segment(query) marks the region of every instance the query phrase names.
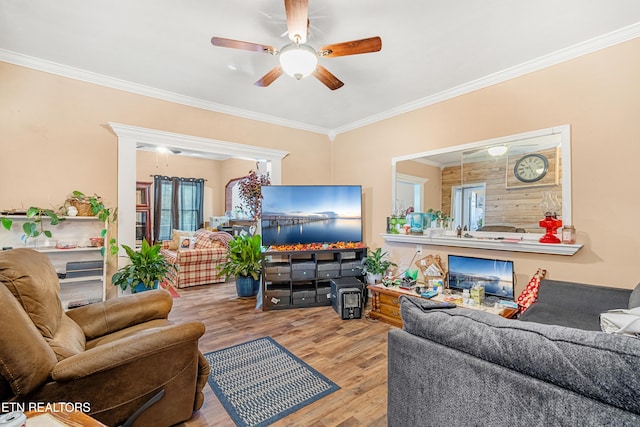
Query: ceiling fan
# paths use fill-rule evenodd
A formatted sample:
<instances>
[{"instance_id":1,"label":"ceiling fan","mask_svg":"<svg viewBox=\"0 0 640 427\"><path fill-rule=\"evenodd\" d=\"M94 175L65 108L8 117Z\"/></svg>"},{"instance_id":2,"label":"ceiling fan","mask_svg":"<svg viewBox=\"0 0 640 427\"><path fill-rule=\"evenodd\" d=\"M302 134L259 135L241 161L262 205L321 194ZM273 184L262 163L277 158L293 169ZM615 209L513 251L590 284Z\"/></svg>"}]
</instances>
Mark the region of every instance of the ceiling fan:
<instances>
[{"instance_id":1,"label":"ceiling fan","mask_svg":"<svg viewBox=\"0 0 640 427\"><path fill-rule=\"evenodd\" d=\"M308 17L308 0L284 0L287 22L288 35L292 42L284 46L279 50L271 46L217 37L212 37L211 42L214 46L232 48L265 53L279 57L279 64L271 70L255 83L257 86L264 87L268 86L284 73L290 75L298 80L312 74L332 91L341 87L345 84L320 64L318 64L318 57L335 57L374 52L380 51L382 46L381 37L373 37L323 46L317 51L306 42L309 22Z\"/></svg>"}]
</instances>

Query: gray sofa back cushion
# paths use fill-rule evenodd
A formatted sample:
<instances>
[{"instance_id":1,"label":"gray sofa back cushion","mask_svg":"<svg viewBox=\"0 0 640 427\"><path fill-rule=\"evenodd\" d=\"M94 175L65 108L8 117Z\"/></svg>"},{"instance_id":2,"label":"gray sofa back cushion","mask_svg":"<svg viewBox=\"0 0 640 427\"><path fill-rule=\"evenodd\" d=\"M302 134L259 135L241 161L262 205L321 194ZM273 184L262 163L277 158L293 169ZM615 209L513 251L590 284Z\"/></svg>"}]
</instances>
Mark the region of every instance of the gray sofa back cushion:
<instances>
[{"instance_id":1,"label":"gray sofa back cushion","mask_svg":"<svg viewBox=\"0 0 640 427\"><path fill-rule=\"evenodd\" d=\"M640 415L640 376L637 371L640 364L640 339L571 328L505 319L499 316L476 310L460 308L440 310L422 310L422 299L411 297L401 297L401 313L405 331L488 361L573 391Z\"/></svg>"},{"instance_id":2,"label":"gray sofa back cushion","mask_svg":"<svg viewBox=\"0 0 640 427\"><path fill-rule=\"evenodd\" d=\"M630 297L629 299L629 303L628 308L631 309L636 307L640 307L640 283L638 283L638 284L632 292Z\"/></svg>"}]
</instances>

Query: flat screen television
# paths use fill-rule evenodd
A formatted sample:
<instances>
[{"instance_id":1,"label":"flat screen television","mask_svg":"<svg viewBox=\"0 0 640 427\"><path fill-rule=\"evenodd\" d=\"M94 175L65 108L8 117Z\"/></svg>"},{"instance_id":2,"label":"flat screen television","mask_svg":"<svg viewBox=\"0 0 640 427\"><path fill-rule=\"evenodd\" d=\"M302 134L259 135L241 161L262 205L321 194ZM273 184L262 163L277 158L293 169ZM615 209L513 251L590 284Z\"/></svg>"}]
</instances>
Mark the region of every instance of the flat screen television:
<instances>
[{"instance_id":1,"label":"flat screen television","mask_svg":"<svg viewBox=\"0 0 640 427\"><path fill-rule=\"evenodd\" d=\"M485 295L496 297L501 299L514 300L514 291L515 285L514 266L513 261L470 257L453 255L448 255L448 285L450 289L460 290L469 289L476 284L482 285L485 289Z\"/></svg>"},{"instance_id":2,"label":"flat screen television","mask_svg":"<svg viewBox=\"0 0 640 427\"><path fill-rule=\"evenodd\" d=\"M263 246L299 244L320 244L342 242L362 242L362 190L360 185L271 185L262 187L261 233Z\"/></svg>"}]
</instances>

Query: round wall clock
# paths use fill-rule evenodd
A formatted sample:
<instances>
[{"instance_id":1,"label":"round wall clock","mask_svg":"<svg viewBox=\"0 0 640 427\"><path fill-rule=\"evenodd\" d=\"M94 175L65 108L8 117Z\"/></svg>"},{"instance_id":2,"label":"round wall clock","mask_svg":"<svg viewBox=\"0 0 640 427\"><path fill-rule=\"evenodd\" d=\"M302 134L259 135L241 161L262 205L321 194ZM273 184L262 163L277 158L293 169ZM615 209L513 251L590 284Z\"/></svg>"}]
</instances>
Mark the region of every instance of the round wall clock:
<instances>
[{"instance_id":1,"label":"round wall clock","mask_svg":"<svg viewBox=\"0 0 640 427\"><path fill-rule=\"evenodd\" d=\"M514 175L519 181L527 183L532 183L540 180L547 174L549 165L548 160L546 157L540 154L528 154L519 159L515 164L514 169Z\"/></svg>"}]
</instances>

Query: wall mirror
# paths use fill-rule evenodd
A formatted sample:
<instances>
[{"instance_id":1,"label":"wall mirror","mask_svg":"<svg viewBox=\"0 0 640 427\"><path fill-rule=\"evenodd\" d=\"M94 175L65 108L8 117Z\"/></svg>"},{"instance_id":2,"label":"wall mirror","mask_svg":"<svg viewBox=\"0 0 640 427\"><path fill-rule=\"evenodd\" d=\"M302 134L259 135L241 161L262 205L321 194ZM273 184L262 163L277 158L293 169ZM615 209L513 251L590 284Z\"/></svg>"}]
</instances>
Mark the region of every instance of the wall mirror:
<instances>
[{"instance_id":1,"label":"wall mirror","mask_svg":"<svg viewBox=\"0 0 640 427\"><path fill-rule=\"evenodd\" d=\"M548 209L548 203L542 204L543 196L565 224L571 224L571 193L570 126L565 125L545 129L392 158L392 208L394 213L399 213L412 206L416 212L426 212L429 208L440 211L453 219L451 228L464 227L471 232L493 232L542 233L538 223L543 215L543 206Z\"/></svg>"}]
</instances>

